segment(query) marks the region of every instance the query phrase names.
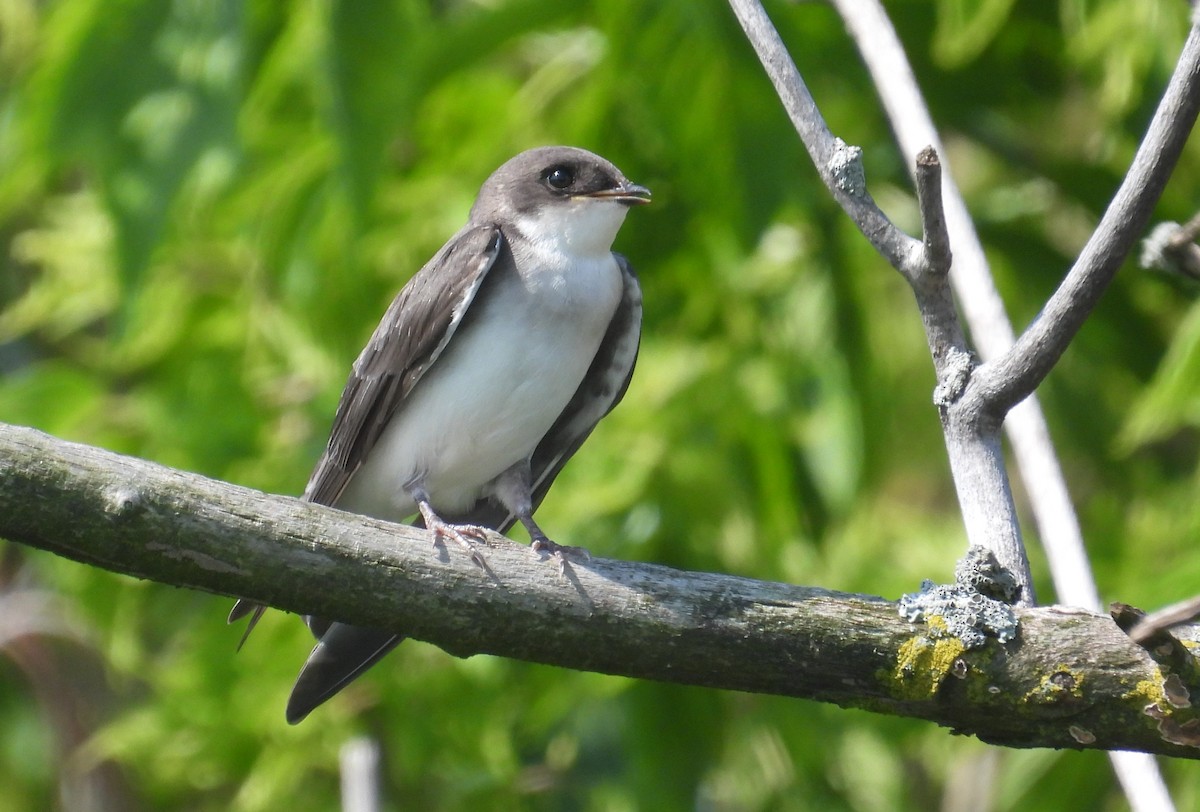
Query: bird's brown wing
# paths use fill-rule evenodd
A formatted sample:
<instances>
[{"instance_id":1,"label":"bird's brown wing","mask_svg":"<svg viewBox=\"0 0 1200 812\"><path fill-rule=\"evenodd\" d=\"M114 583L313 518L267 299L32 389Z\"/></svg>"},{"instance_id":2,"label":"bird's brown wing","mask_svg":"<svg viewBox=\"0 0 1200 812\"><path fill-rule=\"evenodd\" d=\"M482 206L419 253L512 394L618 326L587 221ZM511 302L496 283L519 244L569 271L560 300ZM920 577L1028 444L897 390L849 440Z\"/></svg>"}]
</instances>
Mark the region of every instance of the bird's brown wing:
<instances>
[{"instance_id":1,"label":"bird's brown wing","mask_svg":"<svg viewBox=\"0 0 1200 812\"><path fill-rule=\"evenodd\" d=\"M334 505L387 426L426 371L434 364L455 333L489 271L501 256L509 252L499 227L469 225L452 237L400 291L354 364L337 408L327 446L309 479L302 498L319 504ZM227 621L231 623L253 613L239 646L243 644L265 609L261 605L242 599L233 606Z\"/></svg>"},{"instance_id":2,"label":"bird's brown wing","mask_svg":"<svg viewBox=\"0 0 1200 812\"><path fill-rule=\"evenodd\" d=\"M355 362L336 411L328 445L311 476L304 493L305 500L333 506L420 378L436 361L453 336L488 273L507 246L499 229L491 226L468 226L451 240L406 284L391 304L372 337Z\"/></svg>"}]
</instances>

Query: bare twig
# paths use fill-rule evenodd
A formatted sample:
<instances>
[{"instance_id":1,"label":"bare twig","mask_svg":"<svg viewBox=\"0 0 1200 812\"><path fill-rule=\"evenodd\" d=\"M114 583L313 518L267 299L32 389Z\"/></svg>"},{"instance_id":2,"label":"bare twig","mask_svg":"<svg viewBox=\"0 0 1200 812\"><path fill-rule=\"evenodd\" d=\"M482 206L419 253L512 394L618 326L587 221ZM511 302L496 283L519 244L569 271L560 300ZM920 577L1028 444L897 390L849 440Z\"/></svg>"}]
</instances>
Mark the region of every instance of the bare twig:
<instances>
[{"instance_id":1,"label":"bare twig","mask_svg":"<svg viewBox=\"0 0 1200 812\"><path fill-rule=\"evenodd\" d=\"M941 163L937 152L931 147L926 147L918 153L915 165L916 187L923 229L922 252L918 261L912 263L907 277L914 290L938 379L933 401L943 412L961 396L974 366L974 360L959 322L948 277L953 262L942 202L942 186Z\"/></svg>"},{"instance_id":2,"label":"bare twig","mask_svg":"<svg viewBox=\"0 0 1200 812\"><path fill-rule=\"evenodd\" d=\"M1170 83L1128 174L1094 233L1062 285L1040 315L1009 353L978 371L973 381L991 408L1007 409L1019 402L1045 377L1089 314L1145 226L1195 122L1200 103L1200 32L1193 26ZM1112 760L1134 810L1161 810L1174 808L1155 764L1143 754L1113 753Z\"/></svg>"},{"instance_id":3,"label":"bare twig","mask_svg":"<svg viewBox=\"0 0 1200 812\"><path fill-rule=\"evenodd\" d=\"M1193 26L1166 91L1130 169L1113 200L1065 280L1038 317L1009 352L978 370L973 381L988 409L1009 410L1032 392L1057 362L1094 307L1146 226L1200 112L1200 29ZM1160 773L1152 759L1142 754L1115 753L1110 757L1131 805L1138 812L1175 809Z\"/></svg>"},{"instance_id":4,"label":"bare twig","mask_svg":"<svg viewBox=\"0 0 1200 812\"><path fill-rule=\"evenodd\" d=\"M1139 644L1143 644L1152 637L1175 626L1189 622L1200 616L1200 595L1165 607L1147 615L1129 630L1128 634L1133 641Z\"/></svg>"},{"instance_id":5,"label":"bare twig","mask_svg":"<svg viewBox=\"0 0 1200 812\"><path fill-rule=\"evenodd\" d=\"M1075 511L1036 395L1032 395L1010 411L1004 425L1038 526L1059 600L1096 610L1102 608ZM941 146L934 125L890 20L877 0L834 0L871 74L903 150L910 153L923 143ZM998 357L1010 349L1014 336L969 213L950 172L946 174L947 215L958 255L953 278L967 322L985 360ZM1134 810L1171 809L1171 802L1154 759L1138 754L1117 752L1109 755Z\"/></svg>"},{"instance_id":6,"label":"bare twig","mask_svg":"<svg viewBox=\"0 0 1200 812\"><path fill-rule=\"evenodd\" d=\"M1102 605L1091 572L1077 516L1036 393L1011 410L1004 424L1052 573L1058 601L1099 611ZM878 0L833 0L860 52L874 82L903 153L914 154L924 145L931 144L944 155L940 139L894 28ZM951 281L958 295L958 302L980 355L985 362L1000 356L1012 347L1015 337L966 203L956 185L951 166L943 173L947 223L956 256Z\"/></svg>"},{"instance_id":7,"label":"bare twig","mask_svg":"<svg viewBox=\"0 0 1200 812\"><path fill-rule=\"evenodd\" d=\"M1191 29L1178 63L1127 175L1070 272L1041 313L1008 353L979 369L973 379L980 402L989 410L1001 415L1033 391L1053 367L1092 310L1146 226L1200 112L1200 28Z\"/></svg>"},{"instance_id":8,"label":"bare twig","mask_svg":"<svg viewBox=\"0 0 1200 812\"><path fill-rule=\"evenodd\" d=\"M1170 241L1170 247L1178 249L1195 242L1200 235L1200 213L1192 217L1188 222L1179 228L1177 232Z\"/></svg>"},{"instance_id":9,"label":"bare twig","mask_svg":"<svg viewBox=\"0 0 1200 812\"><path fill-rule=\"evenodd\" d=\"M1162 223L1155 227L1143 242L1139 263L1144 268L1154 268L1179 274L1200 281L1200 247L1195 242L1200 235L1200 214L1196 214L1185 224L1181 225L1172 222Z\"/></svg>"},{"instance_id":10,"label":"bare twig","mask_svg":"<svg viewBox=\"0 0 1200 812\"><path fill-rule=\"evenodd\" d=\"M845 144L830 131L780 37L759 3L754 0L730 0L730 4L754 47L792 122L826 186L875 248L893 266L906 272L921 252L921 244L896 227L877 206L867 191L859 148Z\"/></svg>"},{"instance_id":11,"label":"bare twig","mask_svg":"<svg viewBox=\"0 0 1200 812\"><path fill-rule=\"evenodd\" d=\"M915 180L918 200L924 232L923 237L926 264L929 272L944 276L950 272L952 264L951 244L943 205L942 182L942 167L938 152L933 146L926 146L918 152L915 164Z\"/></svg>"}]
</instances>

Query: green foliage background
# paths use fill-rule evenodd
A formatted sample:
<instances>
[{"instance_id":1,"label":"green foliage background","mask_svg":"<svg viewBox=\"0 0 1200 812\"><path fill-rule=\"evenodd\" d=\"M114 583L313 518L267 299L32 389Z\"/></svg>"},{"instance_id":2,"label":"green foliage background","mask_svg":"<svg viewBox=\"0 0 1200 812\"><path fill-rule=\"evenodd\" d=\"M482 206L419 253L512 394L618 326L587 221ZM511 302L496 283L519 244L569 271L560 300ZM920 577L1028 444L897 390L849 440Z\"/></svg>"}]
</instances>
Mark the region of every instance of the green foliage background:
<instances>
[{"instance_id":1,"label":"green foliage background","mask_svg":"<svg viewBox=\"0 0 1200 812\"><path fill-rule=\"evenodd\" d=\"M299 493L320 450L348 366L395 291L460 224L483 177L515 151L546 143L572 143L599 151L655 192L655 205L632 213L617 243L641 271L647 306L644 350L630 394L563 474L539 515L553 536L599 554L896 597L927 577L946 579L965 544L930 395L934 382L917 314L905 285L868 247L825 194L731 13L722 2L321 2L317 0L2 0L0 21L0 419L273 492ZM359 733L380 739L388 809L705 810L910 810L972 808L972 792L998 810L1125 809L1103 754L993 750L931 726L793 700L665 686L478 657L463 661L411 642L298 728L283 724L283 702L311 641L296 620L273 613L239 655L226 600L117 576L7 544L1 562L5 621L22 631L0 657L0 809L324 810L336 807L338 747ZM1056 285L1121 178L1186 34L1186 4L1171 0L896 0L888 3L943 134L1016 324L1027 324ZM1129 265L1042 392L1105 597L1152 608L1198 591L1200 315L1195 286ZM834 12L820 3L768 5L835 132L864 148L872 191L896 220L916 230L911 188L868 79ZM1200 144L1190 145L1157 216L1182 221L1197 208ZM1165 764L1180 809L1200 807L1200 779L1190 764ZM1043 601L1053 594L1035 551ZM49 606L17 599L50 594Z\"/></svg>"}]
</instances>

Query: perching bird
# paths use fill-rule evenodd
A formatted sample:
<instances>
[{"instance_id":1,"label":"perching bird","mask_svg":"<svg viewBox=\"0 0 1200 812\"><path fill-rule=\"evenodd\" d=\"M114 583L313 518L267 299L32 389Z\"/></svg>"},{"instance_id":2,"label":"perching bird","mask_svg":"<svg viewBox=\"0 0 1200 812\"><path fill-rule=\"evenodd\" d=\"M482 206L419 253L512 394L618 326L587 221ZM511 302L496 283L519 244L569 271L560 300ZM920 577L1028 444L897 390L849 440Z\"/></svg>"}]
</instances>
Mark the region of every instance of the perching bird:
<instances>
[{"instance_id":1,"label":"perching bird","mask_svg":"<svg viewBox=\"0 0 1200 812\"><path fill-rule=\"evenodd\" d=\"M636 361L641 327L641 291L630 265L610 248L630 206L650 202L649 190L629 181L611 162L579 148L545 147L522 152L498 168L482 186L466 223L401 290L355 363L338 406L328 444L305 489L303 499L382 519L402 522L414 516L438 539L453 539L469 549L488 527L503 533L519 520L531 535L533 548L561 556L566 549L549 540L531 517L560 470L598 423L624 395ZM285 714L293 725L356 678L402 640L396 633L307 617L306 621L318 641L296 680ZM247 635L266 608L241 599L230 612L230 622L252 613Z\"/></svg>"}]
</instances>

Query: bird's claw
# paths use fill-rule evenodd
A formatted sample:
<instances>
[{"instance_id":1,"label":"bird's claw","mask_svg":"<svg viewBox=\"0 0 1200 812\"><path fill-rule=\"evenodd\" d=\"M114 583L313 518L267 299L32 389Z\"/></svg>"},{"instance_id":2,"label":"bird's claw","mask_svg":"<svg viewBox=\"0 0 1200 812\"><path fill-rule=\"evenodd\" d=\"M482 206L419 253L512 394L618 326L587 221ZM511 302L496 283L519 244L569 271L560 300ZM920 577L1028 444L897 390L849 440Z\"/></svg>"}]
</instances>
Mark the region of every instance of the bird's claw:
<instances>
[{"instance_id":1,"label":"bird's claw","mask_svg":"<svg viewBox=\"0 0 1200 812\"><path fill-rule=\"evenodd\" d=\"M458 543L462 548L466 550L472 562L482 569L486 569L486 560L476 545L482 544L486 541L489 531L486 527L475 525L459 525L442 521L434 523L428 528L433 535L435 546L440 542L450 539Z\"/></svg>"},{"instance_id":2,"label":"bird's claw","mask_svg":"<svg viewBox=\"0 0 1200 812\"><path fill-rule=\"evenodd\" d=\"M532 541L530 547L534 553L546 553L558 562L560 574L565 575L569 556L582 561L589 561L591 557L590 553L586 548L559 544L543 536Z\"/></svg>"}]
</instances>

